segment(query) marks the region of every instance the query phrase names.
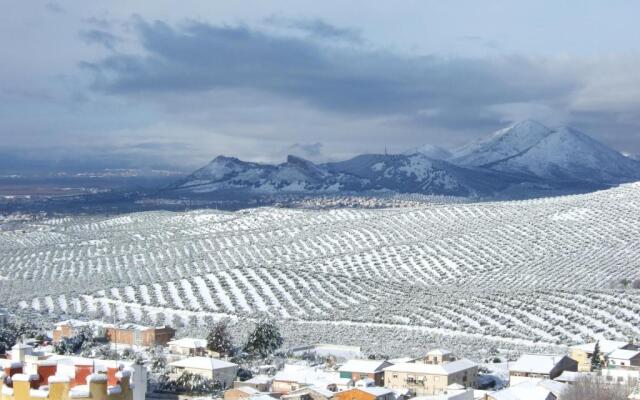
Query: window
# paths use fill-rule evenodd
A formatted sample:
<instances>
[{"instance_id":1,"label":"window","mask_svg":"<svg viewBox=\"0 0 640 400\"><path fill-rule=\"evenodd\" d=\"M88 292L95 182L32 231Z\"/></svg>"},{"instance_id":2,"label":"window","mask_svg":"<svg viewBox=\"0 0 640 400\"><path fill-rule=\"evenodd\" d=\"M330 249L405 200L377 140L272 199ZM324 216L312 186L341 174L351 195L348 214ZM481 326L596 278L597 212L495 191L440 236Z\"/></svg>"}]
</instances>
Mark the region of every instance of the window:
<instances>
[{"instance_id":1,"label":"window","mask_svg":"<svg viewBox=\"0 0 640 400\"><path fill-rule=\"evenodd\" d=\"M398 378L398 374L397 373L393 373L395 374L392 374L392 377L395 378L393 379Z\"/></svg>"}]
</instances>

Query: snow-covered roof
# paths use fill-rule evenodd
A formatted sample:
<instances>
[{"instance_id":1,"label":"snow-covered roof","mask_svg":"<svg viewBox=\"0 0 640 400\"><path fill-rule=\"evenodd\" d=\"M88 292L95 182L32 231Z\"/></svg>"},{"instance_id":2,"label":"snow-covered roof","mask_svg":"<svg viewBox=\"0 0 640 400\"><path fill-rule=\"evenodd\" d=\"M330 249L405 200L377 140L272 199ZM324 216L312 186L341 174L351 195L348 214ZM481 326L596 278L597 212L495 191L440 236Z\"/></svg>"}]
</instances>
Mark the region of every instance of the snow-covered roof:
<instances>
[{"instance_id":1,"label":"snow-covered roof","mask_svg":"<svg viewBox=\"0 0 640 400\"><path fill-rule=\"evenodd\" d=\"M425 374L438 375L447 375L477 367L477 364L470 360L466 359L460 359L455 361L438 364L412 363L400 363L384 368L385 371L390 371Z\"/></svg>"},{"instance_id":2,"label":"snow-covered roof","mask_svg":"<svg viewBox=\"0 0 640 400\"><path fill-rule=\"evenodd\" d=\"M338 373L332 371L328 371L318 368L300 365L286 364L283 370L277 372L273 379L275 381L288 382L292 382L314 386L326 386L333 383L337 383L339 379Z\"/></svg>"},{"instance_id":3,"label":"snow-covered roof","mask_svg":"<svg viewBox=\"0 0 640 400\"><path fill-rule=\"evenodd\" d=\"M640 351L633 350L629 350L617 349L608 354L609 359L629 360L639 355Z\"/></svg>"},{"instance_id":4,"label":"snow-covered roof","mask_svg":"<svg viewBox=\"0 0 640 400\"><path fill-rule=\"evenodd\" d=\"M510 371L544 374L549 374L558 362L563 359L564 356L560 355L550 355L528 354L524 354L514 363L509 368Z\"/></svg>"},{"instance_id":5,"label":"snow-covered roof","mask_svg":"<svg viewBox=\"0 0 640 400\"><path fill-rule=\"evenodd\" d=\"M401 357L397 358L387 360L392 364L405 363L411 362L415 360L415 358L409 357Z\"/></svg>"},{"instance_id":6,"label":"snow-covered roof","mask_svg":"<svg viewBox=\"0 0 640 400\"><path fill-rule=\"evenodd\" d=\"M74 327L89 326L98 326L106 328L114 328L130 330L136 330L159 329L163 329L168 327L166 325L158 326L148 326L131 323L113 324L98 320L94 320L86 321L74 319L70 319L55 323L56 328L61 326L66 325Z\"/></svg>"},{"instance_id":7,"label":"snow-covered roof","mask_svg":"<svg viewBox=\"0 0 640 400\"><path fill-rule=\"evenodd\" d=\"M252 378L245 381L243 381L243 383L252 384L266 384L272 381L272 378L266 375L257 375L252 377Z\"/></svg>"},{"instance_id":8,"label":"snow-covered roof","mask_svg":"<svg viewBox=\"0 0 640 400\"><path fill-rule=\"evenodd\" d=\"M449 390L464 390L465 388L464 386L458 383L453 383L447 386L448 391Z\"/></svg>"},{"instance_id":9,"label":"snow-covered roof","mask_svg":"<svg viewBox=\"0 0 640 400\"><path fill-rule=\"evenodd\" d=\"M364 387L373 386L375 385L375 381L373 379L369 378L366 378L358 380L354 383L355 387Z\"/></svg>"},{"instance_id":10,"label":"snow-covered roof","mask_svg":"<svg viewBox=\"0 0 640 400\"><path fill-rule=\"evenodd\" d=\"M493 399L498 400L547 400L551 391L547 388L538 384L537 382L527 381L496 392L492 392L488 395Z\"/></svg>"},{"instance_id":11,"label":"snow-covered roof","mask_svg":"<svg viewBox=\"0 0 640 400\"><path fill-rule=\"evenodd\" d=\"M303 388L292 391L286 395L282 395L282 399L293 398L297 398L300 394L304 394L310 391L316 392L324 397L328 398L332 398L336 393L320 386L308 386Z\"/></svg>"},{"instance_id":12,"label":"snow-covered roof","mask_svg":"<svg viewBox=\"0 0 640 400\"><path fill-rule=\"evenodd\" d=\"M0 366L5 369L8 368L17 368L22 366L22 362L15 360L4 359L0 359Z\"/></svg>"},{"instance_id":13,"label":"snow-covered roof","mask_svg":"<svg viewBox=\"0 0 640 400\"><path fill-rule=\"evenodd\" d=\"M590 375L590 373L583 372L569 371L563 371L560 375L553 379L560 382L575 382L582 378L582 377Z\"/></svg>"},{"instance_id":14,"label":"snow-covered roof","mask_svg":"<svg viewBox=\"0 0 640 400\"><path fill-rule=\"evenodd\" d=\"M343 372L373 373L379 372L383 369L385 364L387 364L387 361L381 360L359 360L350 360L341 366L338 371Z\"/></svg>"},{"instance_id":15,"label":"snow-covered roof","mask_svg":"<svg viewBox=\"0 0 640 400\"><path fill-rule=\"evenodd\" d=\"M539 382L538 381L538 385L547 389L552 392L552 393L558 397L560 397L560 394L567 388L567 384L552 380L546 379Z\"/></svg>"},{"instance_id":16,"label":"snow-covered roof","mask_svg":"<svg viewBox=\"0 0 640 400\"><path fill-rule=\"evenodd\" d=\"M251 400L273 400L275 399L271 396L265 393L260 392L250 397Z\"/></svg>"},{"instance_id":17,"label":"snow-covered roof","mask_svg":"<svg viewBox=\"0 0 640 400\"><path fill-rule=\"evenodd\" d=\"M208 357L190 357L167 364L172 367L183 368L199 369L206 370L213 370L226 368L233 367L237 367L237 364L221 360Z\"/></svg>"},{"instance_id":18,"label":"snow-covered roof","mask_svg":"<svg viewBox=\"0 0 640 400\"><path fill-rule=\"evenodd\" d=\"M206 347L207 341L203 339L193 338L182 338L180 339L176 339L168 342L167 344L170 346L174 346L188 348L193 349Z\"/></svg>"},{"instance_id":19,"label":"snow-covered roof","mask_svg":"<svg viewBox=\"0 0 640 400\"><path fill-rule=\"evenodd\" d=\"M449 350L443 349L435 349L428 352L427 355L440 356L452 354Z\"/></svg>"},{"instance_id":20,"label":"snow-covered roof","mask_svg":"<svg viewBox=\"0 0 640 400\"><path fill-rule=\"evenodd\" d=\"M255 394L260 393L260 391L250 386L242 386L234 388L234 389L245 393L251 395Z\"/></svg>"},{"instance_id":21,"label":"snow-covered roof","mask_svg":"<svg viewBox=\"0 0 640 400\"><path fill-rule=\"evenodd\" d=\"M620 341L604 340L600 340L596 343L598 343L600 352L607 354L617 349L621 349L628 345L628 342ZM584 351L588 353L593 353L595 348L596 342L592 342L579 345L571 346L571 349L579 349Z\"/></svg>"}]
</instances>

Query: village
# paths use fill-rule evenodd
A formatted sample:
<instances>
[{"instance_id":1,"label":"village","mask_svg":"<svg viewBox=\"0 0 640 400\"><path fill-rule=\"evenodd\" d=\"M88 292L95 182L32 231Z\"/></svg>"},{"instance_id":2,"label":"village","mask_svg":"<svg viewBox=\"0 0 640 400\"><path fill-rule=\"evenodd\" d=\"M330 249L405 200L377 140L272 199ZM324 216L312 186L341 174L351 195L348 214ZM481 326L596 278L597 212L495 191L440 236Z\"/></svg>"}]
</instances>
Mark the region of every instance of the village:
<instances>
[{"instance_id":1,"label":"village","mask_svg":"<svg viewBox=\"0 0 640 400\"><path fill-rule=\"evenodd\" d=\"M221 398L227 400L430 400L572 400L571 389L592 385L608 387L612 390L626 390L629 399L640 399L640 348L630 341L602 340L568 347L568 354L521 354L514 360L495 359L477 363L445 349L426 349L421 357L376 358L362 353L359 347L336 344L316 344L284 349L277 326L270 320L260 321L242 349L234 348L224 321L216 323L207 338L175 337L176 330L167 326L149 327L132 324L107 324L96 321L67 320L56 324L50 335L40 334L36 337L17 337L14 344L1 355L2 372L0 400L72 399L119 400Z\"/></svg>"}]
</instances>

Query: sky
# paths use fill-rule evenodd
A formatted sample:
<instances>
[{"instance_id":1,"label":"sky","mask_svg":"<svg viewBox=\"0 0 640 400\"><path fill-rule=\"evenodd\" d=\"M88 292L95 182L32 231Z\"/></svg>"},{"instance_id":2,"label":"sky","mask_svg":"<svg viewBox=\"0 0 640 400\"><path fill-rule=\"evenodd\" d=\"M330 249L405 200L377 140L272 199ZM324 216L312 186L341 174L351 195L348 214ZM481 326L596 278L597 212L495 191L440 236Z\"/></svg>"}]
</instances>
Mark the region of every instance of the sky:
<instances>
[{"instance_id":1,"label":"sky","mask_svg":"<svg viewBox=\"0 0 640 400\"><path fill-rule=\"evenodd\" d=\"M622 152L640 154L640 1L428 1L161 1L22 1L0 1L0 157L0 169L9 164L46 167L51 160L61 165L193 169L221 154L259 162L282 162L289 153L318 162L344 159L361 153L401 152L427 143L451 149L522 119L534 119L548 126L570 125Z\"/></svg>"}]
</instances>

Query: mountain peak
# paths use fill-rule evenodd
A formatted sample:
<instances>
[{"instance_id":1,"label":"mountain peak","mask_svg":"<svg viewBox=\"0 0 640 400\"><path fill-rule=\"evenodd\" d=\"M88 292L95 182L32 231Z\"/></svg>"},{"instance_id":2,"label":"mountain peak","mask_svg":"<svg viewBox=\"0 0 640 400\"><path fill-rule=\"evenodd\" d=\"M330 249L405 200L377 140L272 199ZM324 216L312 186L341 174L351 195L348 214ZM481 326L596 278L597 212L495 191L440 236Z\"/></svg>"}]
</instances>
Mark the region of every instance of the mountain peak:
<instances>
[{"instance_id":1,"label":"mountain peak","mask_svg":"<svg viewBox=\"0 0 640 400\"><path fill-rule=\"evenodd\" d=\"M535 120L524 120L497 131L485 137L467 144L455 150L453 154L452 161L457 164L468 166L477 167L487 165L523 153L550 134L553 131Z\"/></svg>"},{"instance_id":2,"label":"mountain peak","mask_svg":"<svg viewBox=\"0 0 640 400\"><path fill-rule=\"evenodd\" d=\"M420 154L433 159L438 160L445 160L451 157L451 152L448 150L439 146L429 144L425 144L408 150L402 154L407 155Z\"/></svg>"}]
</instances>

